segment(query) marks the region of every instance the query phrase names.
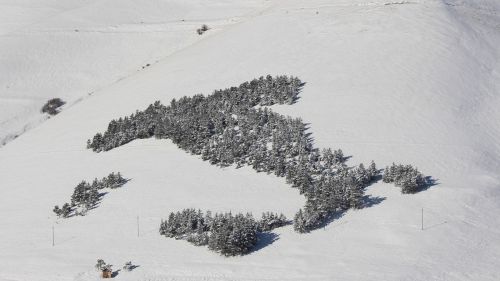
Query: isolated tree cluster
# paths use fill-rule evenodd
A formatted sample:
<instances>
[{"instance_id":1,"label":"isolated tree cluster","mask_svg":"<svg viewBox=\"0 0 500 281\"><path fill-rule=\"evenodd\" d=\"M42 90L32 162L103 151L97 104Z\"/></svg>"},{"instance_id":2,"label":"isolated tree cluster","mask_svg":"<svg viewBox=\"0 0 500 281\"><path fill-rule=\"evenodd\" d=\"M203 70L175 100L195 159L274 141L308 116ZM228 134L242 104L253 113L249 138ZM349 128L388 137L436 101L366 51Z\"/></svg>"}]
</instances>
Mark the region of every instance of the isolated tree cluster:
<instances>
[{"instance_id":1,"label":"isolated tree cluster","mask_svg":"<svg viewBox=\"0 0 500 281\"><path fill-rule=\"evenodd\" d=\"M71 203L64 203L61 209L57 204L53 210L56 215L60 217L66 218L72 215L85 215L88 210L95 208L98 204L103 194L98 191L105 188L115 189L123 186L127 181L119 172L115 174L114 172L105 177L100 180L96 178L91 184L85 181L80 182L74 189L74 191L71 197Z\"/></svg>"},{"instance_id":2,"label":"isolated tree cluster","mask_svg":"<svg viewBox=\"0 0 500 281\"><path fill-rule=\"evenodd\" d=\"M59 98L54 98L47 101L42 108L42 113L47 113L50 115L55 115L59 113L60 111L60 107L64 105L65 103L64 101Z\"/></svg>"},{"instance_id":3,"label":"isolated tree cluster","mask_svg":"<svg viewBox=\"0 0 500 281\"><path fill-rule=\"evenodd\" d=\"M201 27L196 30L197 34L200 35L201 35L210 29L206 24L203 24Z\"/></svg>"},{"instance_id":4,"label":"isolated tree cluster","mask_svg":"<svg viewBox=\"0 0 500 281\"><path fill-rule=\"evenodd\" d=\"M383 181L387 183L394 183L396 186L401 187L401 192L405 194L411 193L415 193L423 189L430 184L428 180L417 168L411 165L393 164L385 168L383 176Z\"/></svg>"},{"instance_id":5,"label":"isolated tree cluster","mask_svg":"<svg viewBox=\"0 0 500 281\"><path fill-rule=\"evenodd\" d=\"M321 149L315 148L305 123L299 118L292 118L275 113L267 107L278 104L293 104L296 100L303 84L298 78L285 76L273 77L269 75L223 90L217 90L209 96L198 95L172 100L168 107L157 101L145 110L117 120L112 120L103 134L99 133L87 142L87 147L97 152L106 151L127 143L133 140L152 137L170 139L180 148L200 157L204 160L221 167L233 165L237 167L249 166L259 172L272 173L279 177L285 177L288 183L299 190L306 198L306 205L294 216L294 230L304 233L319 227L330 219L333 214L352 208L363 208L364 189L380 174L373 160L367 168L362 164L356 167L348 167L345 163L347 159L341 150Z\"/></svg>"},{"instance_id":6,"label":"isolated tree cluster","mask_svg":"<svg viewBox=\"0 0 500 281\"><path fill-rule=\"evenodd\" d=\"M197 246L203 246L207 245L210 250L221 253L222 255L229 256L242 255L248 253L254 248L258 241L257 236L258 232L270 231L275 228L286 225L288 221L285 216L272 213L264 213L262 220L256 221L251 214L216 213L213 217L210 211L204 213L199 210L191 209L185 209L180 212L171 213L167 220L161 222L159 231L161 235L172 238L185 240Z\"/></svg>"},{"instance_id":7,"label":"isolated tree cluster","mask_svg":"<svg viewBox=\"0 0 500 281\"><path fill-rule=\"evenodd\" d=\"M98 271L112 271L112 266L111 264L107 264L103 259L98 259L96 265L95 264L95 269Z\"/></svg>"}]
</instances>

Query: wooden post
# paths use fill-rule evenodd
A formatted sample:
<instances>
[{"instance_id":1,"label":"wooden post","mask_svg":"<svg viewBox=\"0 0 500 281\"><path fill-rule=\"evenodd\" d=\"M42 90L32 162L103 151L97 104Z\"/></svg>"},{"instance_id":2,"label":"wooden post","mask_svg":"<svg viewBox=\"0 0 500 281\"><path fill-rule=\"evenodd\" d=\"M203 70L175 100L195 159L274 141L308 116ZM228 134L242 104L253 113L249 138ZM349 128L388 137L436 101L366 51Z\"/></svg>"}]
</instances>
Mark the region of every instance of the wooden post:
<instances>
[{"instance_id":1,"label":"wooden post","mask_svg":"<svg viewBox=\"0 0 500 281\"><path fill-rule=\"evenodd\" d=\"M422 207L421 214L421 229L423 232L424 228L424 210Z\"/></svg>"}]
</instances>

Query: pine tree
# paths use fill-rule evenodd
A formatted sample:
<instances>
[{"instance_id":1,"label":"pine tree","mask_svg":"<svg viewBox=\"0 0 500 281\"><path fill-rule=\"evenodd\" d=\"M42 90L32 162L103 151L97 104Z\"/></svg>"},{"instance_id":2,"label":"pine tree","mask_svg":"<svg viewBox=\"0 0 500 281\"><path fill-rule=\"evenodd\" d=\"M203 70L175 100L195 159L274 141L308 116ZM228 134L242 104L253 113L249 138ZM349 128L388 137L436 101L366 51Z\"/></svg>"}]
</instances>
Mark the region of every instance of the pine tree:
<instances>
[{"instance_id":1,"label":"pine tree","mask_svg":"<svg viewBox=\"0 0 500 281\"><path fill-rule=\"evenodd\" d=\"M66 203L62 206L61 213L62 217L66 218L71 214L72 210L71 206L67 203Z\"/></svg>"},{"instance_id":2,"label":"pine tree","mask_svg":"<svg viewBox=\"0 0 500 281\"><path fill-rule=\"evenodd\" d=\"M63 211L60 209L58 205L56 205L53 210L54 213L59 217L61 216Z\"/></svg>"},{"instance_id":3,"label":"pine tree","mask_svg":"<svg viewBox=\"0 0 500 281\"><path fill-rule=\"evenodd\" d=\"M372 160L368 169L368 173L370 180L371 181L372 181L377 177L379 173L377 168L375 162Z\"/></svg>"},{"instance_id":4,"label":"pine tree","mask_svg":"<svg viewBox=\"0 0 500 281\"><path fill-rule=\"evenodd\" d=\"M293 224L294 226L294 230L300 233L305 233L308 231L306 225L306 220L303 213L302 209L299 209L298 213L294 216L294 220Z\"/></svg>"}]
</instances>

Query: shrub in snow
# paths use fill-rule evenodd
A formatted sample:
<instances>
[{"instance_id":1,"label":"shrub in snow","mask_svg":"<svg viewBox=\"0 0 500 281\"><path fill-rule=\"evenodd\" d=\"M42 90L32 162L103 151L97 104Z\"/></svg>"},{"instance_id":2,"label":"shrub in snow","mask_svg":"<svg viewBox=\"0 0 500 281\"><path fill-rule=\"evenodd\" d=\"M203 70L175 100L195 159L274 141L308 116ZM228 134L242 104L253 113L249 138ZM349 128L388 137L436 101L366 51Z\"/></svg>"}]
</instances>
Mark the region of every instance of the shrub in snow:
<instances>
[{"instance_id":1,"label":"shrub in snow","mask_svg":"<svg viewBox=\"0 0 500 281\"><path fill-rule=\"evenodd\" d=\"M58 207L60 206L56 205L53 210L53 211L57 216L61 216L62 212L62 210Z\"/></svg>"},{"instance_id":2,"label":"shrub in snow","mask_svg":"<svg viewBox=\"0 0 500 281\"><path fill-rule=\"evenodd\" d=\"M205 24L204 24L199 28L198 27L197 32L200 36L201 35L205 32L209 30L209 27Z\"/></svg>"},{"instance_id":3,"label":"shrub in snow","mask_svg":"<svg viewBox=\"0 0 500 281\"><path fill-rule=\"evenodd\" d=\"M133 265L131 261L127 261L129 262L126 262L122 268L124 270L129 272L133 270L133 269L137 267L138 266Z\"/></svg>"},{"instance_id":4,"label":"shrub in snow","mask_svg":"<svg viewBox=\"0 0 500 281\"><path fill-rule=\"evenodd\" d=\"M107 268L111 266L109 265L107 265L104 261L103 259L98 259L96 264L95 266L96 270L101 271L105 270Z\"/></svg>"},{"instance_id":5,"label":"shrub in snow","mask_svg":"<svg viewBox=\"0 0 500 281\"><path fill-rule=\"evenodd\" d=\"M110 264L106 264L102 259L98 259L96 264L95 266L96 270L101 272L101 277L104 278L112 278L112 265Z\"/></svg>"},{"instance_id":6,"label":"shrub in snow","mask_svg":"<svg viewBox=\"0 0 500 281\"><path fill-rule=\"evenodd\" d=\"M65 102L59 98L53 98L46 102L46 103L42 108L42 113L47 113L51 115L55 115L59 113L59 110L61 106L65 104Z\"/></svg>"}]
</instances>

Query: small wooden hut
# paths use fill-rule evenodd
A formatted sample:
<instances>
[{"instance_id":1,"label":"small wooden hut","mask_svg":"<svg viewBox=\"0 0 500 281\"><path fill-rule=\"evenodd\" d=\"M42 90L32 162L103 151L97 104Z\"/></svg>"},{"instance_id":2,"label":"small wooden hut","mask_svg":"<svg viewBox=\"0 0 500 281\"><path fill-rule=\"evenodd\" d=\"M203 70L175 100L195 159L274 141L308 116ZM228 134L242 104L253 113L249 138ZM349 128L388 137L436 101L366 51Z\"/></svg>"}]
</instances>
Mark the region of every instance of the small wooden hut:
<instances>
[{"instance_id":1,"label":"small wooden hut","mask_svg":"<svg viewBox=\"0 0 500 281\"><path fill-rule=\"evenodd\" d=\"M109 269L103 269L102 272L101 276L103 277L101 278L112 278L112 271Z\"/></svg>"}]
</instances>

